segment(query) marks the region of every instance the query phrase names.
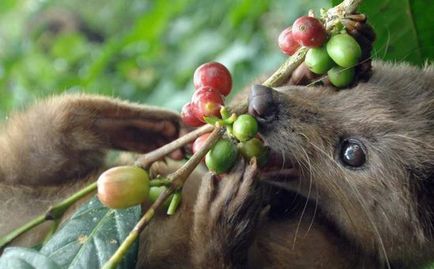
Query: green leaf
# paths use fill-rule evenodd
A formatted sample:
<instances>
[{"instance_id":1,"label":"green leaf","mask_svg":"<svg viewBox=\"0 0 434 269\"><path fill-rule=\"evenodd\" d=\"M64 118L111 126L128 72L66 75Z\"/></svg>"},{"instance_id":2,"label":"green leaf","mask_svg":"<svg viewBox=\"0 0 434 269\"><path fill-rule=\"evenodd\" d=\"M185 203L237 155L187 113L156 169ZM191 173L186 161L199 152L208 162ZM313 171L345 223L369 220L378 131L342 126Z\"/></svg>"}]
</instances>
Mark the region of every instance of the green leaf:
<instances>
[{"instance_id":1,"label":"green leaf","mask_svg":"<svg viewBox=\"0 0 434 269\"><path fill-rule=\"evenodd\" d=\"M140 216L141 211L139 206L121 210L117 210L109 209L103 206L95 196L88 203L81 207L47 243L42 248L40 252L47 255L64 268L100 268L109 259L136 224ZM118 268L135 268L137 252L137 243L129 251L121 263Z\"/></svg>"},{"instance_id":2,"label":"green leaf","mask_svg":"<svg viewBox=\"0 0 434 269\"><path fill-rule=\"evenodd\" d=\"M77 33L70 33L66 34L63 34L57 37L53 42L51 49L51 55L59 61L59 59L64 60L70 64L75 62L86 56L88 50L83 36Z\"/></svg>"},{"instance_id":3,"label":"green leaf","mask_svg":"<svg viewBox=\"0 0 434 269\"><path fill-rule=\"evenodd\" d=\"M434 263L432 263L427 265L423 267L421 268L423 269L434 269Z\"/></svg>"},{"instance_id":4,"label":"green leaf","mask_svg":"<svg viewBox=\"0 0 434 269\"><path fill-rule=\"evenodd\" d=\"M432 31L432 25L434 25L434 5L430 4L426 1L406 0L364 0L358 11L368 15L368 22L374 27L377 37L374 48L375 50L373 54L375 58L397 61L406 61L420 65L424 64L426 60L434 61L434 31ZM342 1L332 0L334 5Z\"/></svg>"},{"instance_id":5,"label":"green leaf","mask_svg":"<svg viewBox=\"0 0 434 269\"><path fill-rule=\"evenodd\" d=\"M43 268L46 269L58 269L61 267L53 261L53 260L46 256L33 249L30 249L18 247L9 247L11 248L6 248L3 254L0 258L0 269L35 269Z\"/></svg>"}]
</instances>

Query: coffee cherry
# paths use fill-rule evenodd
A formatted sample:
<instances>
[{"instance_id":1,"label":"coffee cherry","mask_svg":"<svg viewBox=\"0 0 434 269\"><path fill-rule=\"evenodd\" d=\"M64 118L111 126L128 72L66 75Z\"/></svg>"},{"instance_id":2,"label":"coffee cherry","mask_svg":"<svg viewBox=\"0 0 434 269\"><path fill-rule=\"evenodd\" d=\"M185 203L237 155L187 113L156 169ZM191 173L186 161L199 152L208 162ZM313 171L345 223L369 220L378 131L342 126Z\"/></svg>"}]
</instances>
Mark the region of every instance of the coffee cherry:
<instances>
[{"instance_id":1,"label":"coffee cherry","mask_svg":"<svg viewBox=\"0 0 434 269\"><path fill-rule=\"evenodd\" d=\"M318 19L308 16L304 16L297 19L294 23L292 27L292 33L293 39L301 45L308 47L320 47L325 41L327 37L326 31L322 23Z\"/></svg>"},{"instance_id":2,"label":"coffee cherry","mask_svg":"<svg viewBox=\"0 0 434 269\"><path fill-rule=\"evenodd\" d=\"M334 86L340 88L345 87L351 84L354 78L355 73L355 69L353 68L345 68L337 66L336 66L329 70L327 74L330 81Z\"/></svg>"},{"instance_id":3,"label":"coffee cherry","mask_svg":"<svg viewBox=\"0 0 434 269\"><path fill-rule=\"evenodd\" d=\"M210 134L211 133L206 133L197 138L194 142L192 146L192 150L193 154L197 152L202 148L204 144L207 140Z\"/></svg>"},{"instance_id":4,"label":"coffee cherry","mask_svg":"<svg viewBox=\"0 0 434 269\"><path fill-rule=\"evenodd\" d=\"M233 125L233 133L236 138L240 141L245 141L250 139L256 136L258 129L258 125L256 119L252 116L248 114L244 114L239 116Z\"/></svg>"},{"instance_id":5,"label":"coffee cherry","mask_svg":"<svg viewBox=\"0 0 434 269\"><path fill-rule=\"evenodd\" d=\"M226 172L234 165L237 158L238 153L237 148L230 140L224 139L220 139L214 146L207 154L205 158L205 163L209 170L217 174L221 173Z\"/></svg>"},{"instance_id":6,"label":"coffee cherry","mask_svg":"<svg viewBox=\"0 0 434 269\"><path fill-rule=\"evenodd\" d=\"M313 48L309 49L307 53L305 58L305 62L309 69L310 70L314 73L319 74L323 74L327 73L327 71L335 65L335 64L328 54L326 48L324 47L320 47L322 48Z\"/></svg>"},{"instance_id":7,"label":"coffee cherry","mask_svg":"<svg viewBox=\"0 0 434 269\"><path fill-rule=\"evenodd\" d=\"M300 48L300 44L293 39L291 27L287 28L281 32L278 38L278 44L280 48L283 53L288 55L292 55Z\"/></svg>"},{"instance_id":8,"label":"coffee cherry","mask_svg":"<svg viewBox=\"0 0 434 269\"><path fill-rule=\"evenodd\" d=\"M203 86L196 91L193 95L192 100L194 114L200 121L204 122L204 117L214 116L216 117L220 117L220 109L224 103L224 99L223 98L218 91L214 90L214 89L207 86Z\"/></svg>"},{"instance_id":9,"label":"coffee cherry","mask_svg":"<svg viewBox=\"0 0 434 269\"><path fill-rule=\"evenodd\" d=\"M156 201L162 192L166 190L167 188L164 186L159 186L161 187L153 186L155 187L150 187L149 194L149 201L152 203ZM163 206L164 208L168 208L170 204L170 202L173 196L173 194L164 202Z\"/></svg>"},{"instance_id":10,"label":"coffee cherry","mask_svg":"<svg viewBox=\"0 0 434 269\"><path fill-rule=\"evenodd\" d=\"M217 62L210 62L200 66L195 70L194 75L194 85L196 89L206 86L210 87L218 91L222 95L226 96L230 93L232 86L232 80L231 75L227 68L223 65Z\"/></svg>"},{"instance_id":11,"label":"coffee cherry","mask_svg":"<svg viewBox=\"0 0 434 269\"><path fill-rule=\"evenodd\" d=\"M266 162L267 156L267 151L262 141L257 138L253 138L249 140L238 144L238 149L239 147L240 152L245 158L249 160L254 157L256 157L258 161L258 163L262 165Z\"/></svg>"},{"instance_id":12,"label":"coffee cherry","mask_svg":"<svg viewBox=\"0 0 434 269\"><path fill-rule=\"evenodd\" d=\"M110 208L126 208L143 203L148 198L149 192L149 177L147 171L135 166L119 166L108 170L101 174L97 181L97 187L98 191L97 195L100 201L106 206Z\"/></svg>"},{"instance_id":13,"label":"coffee cherry","mask_svg":"<svg viewBox=\"0 0 434 269\"><path fill-rule=\"evenodd\" d=\"M362 51L360 46L354 38L348 34L338 34L331 37L326 46L329 55L339 66L344 67L352 67L356 65L361 56Z\"/></svg>"},{"instance_id":14,"label":"coffee cherry","mask_svg":"<svg viewBox=\"0 0 434 269\"><path fill-rule=\"evenodd\" d=\"M194 109L191 103L186 103L182 108L181 113L180 115L182 120L185 124L189 126L196 127L203 125L204 123L202 122L195 116Z\"/></svg>"}]
</instances>

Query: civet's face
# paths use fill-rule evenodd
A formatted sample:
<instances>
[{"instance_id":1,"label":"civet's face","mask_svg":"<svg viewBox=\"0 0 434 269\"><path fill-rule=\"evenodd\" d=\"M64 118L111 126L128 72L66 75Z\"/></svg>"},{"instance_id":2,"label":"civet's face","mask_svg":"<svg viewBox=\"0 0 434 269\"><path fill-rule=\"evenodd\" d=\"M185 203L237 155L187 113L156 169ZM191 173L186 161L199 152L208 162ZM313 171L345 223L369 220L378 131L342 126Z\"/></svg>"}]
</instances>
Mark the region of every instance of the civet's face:
<instances>
[{"instance_id":1,"label":"civet's face","mask_svg":"<svg viewBox=\"0 0 434 269\"><path fill-rule=\"evenodd\" d=\"M249 99L249 110L258 118L262 137L275 154L280 154L292 172L291 176L268 179L275 181L295 195L296 199L307 199L317 204L319 211L339 232L351 242L379 257L398 260L408 255L414 255L408 251L424 248L424 243L431 238L431 219L434 165L434 75L432 70L423 71L416 69L395 68L384 66L377 66L369 83L361 83L355 88L337 91L333 88L288 86L272 90L261 87L253 87Z\"/></svg>"}]
</instances>

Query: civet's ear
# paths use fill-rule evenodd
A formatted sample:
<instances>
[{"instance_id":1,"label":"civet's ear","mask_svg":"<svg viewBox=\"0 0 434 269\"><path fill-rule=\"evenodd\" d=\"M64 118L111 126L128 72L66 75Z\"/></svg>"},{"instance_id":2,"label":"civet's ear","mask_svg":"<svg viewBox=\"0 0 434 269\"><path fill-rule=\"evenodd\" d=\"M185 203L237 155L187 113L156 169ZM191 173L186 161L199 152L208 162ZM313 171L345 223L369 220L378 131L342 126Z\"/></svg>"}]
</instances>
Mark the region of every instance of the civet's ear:
<instances>
[{"instance_id":1,"label":"civet's ear","mask_svg":"<svg viewBox=\"0 0 434 269\"><path fill-rule=\"evenodd\" d=\"M0 181L28 184L53 184L74 177L81 177L86 173L100 165L104 156L105 149L118 149L139 152L146 152L159 147L178 137L180 128L179 116L175 113L154 107L137 105L111 98L86 95L64 95L41 101L23 113L11 116L0 136Z\"/></svg>"}]
</instances>

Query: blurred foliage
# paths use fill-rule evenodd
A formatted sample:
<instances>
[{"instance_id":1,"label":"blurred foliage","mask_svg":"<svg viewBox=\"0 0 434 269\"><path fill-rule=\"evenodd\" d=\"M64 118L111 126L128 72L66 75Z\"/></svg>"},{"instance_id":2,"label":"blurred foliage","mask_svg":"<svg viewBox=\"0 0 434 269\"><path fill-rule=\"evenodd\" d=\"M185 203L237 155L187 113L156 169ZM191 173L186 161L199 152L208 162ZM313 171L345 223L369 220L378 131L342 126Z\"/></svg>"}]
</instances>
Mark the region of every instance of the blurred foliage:
<instances>
[{"instance_id":1,"label":"blurred foliage","mask_svg":"<svg viewBox=\"0 0 434 269\"><path fill-rule=\"evenodd\" d=\"M258 75L275 68L284 58L276 47L275 40L282 26L290 24L294 18L306 12L308 8L318 8L328 5L328 1L311 1L225 0L221 1L207 0L196 1L180 0L131 0L127 1L109 0L77 1L57 0L1 0L0 5L0 113L4 113L14 108L18 108L37 97L64 92L83 92L103 94L177 109L190 98L192 90L192 76L195 68L203 62L214 60L224 63L233 73L236 91Z\"/></svg>"},{"instance_id":2,"label":"blurred foliage","mask_svg":"<svg viewBox=\"0 0 434 269\"><path fill-rule=\"evenodd\" d=\"M131 0L127 1L111 0L0 0L0 117L12 109L20 108L35 98L65 92L82 92L103 94L179 110L182 104L189 99L193 90L192 77L195 68L205 62L215 60L227 65L234 78L234 93L258 76L276 68L285 58L277 48L276 39L280 31L291 24L294 19L312 9L317 10L331 5L329 0L255 0L203 0L199 1L179 0ZM372 17L381 19L382 15L377 12Z\"/></svg>"}]
</instances>

